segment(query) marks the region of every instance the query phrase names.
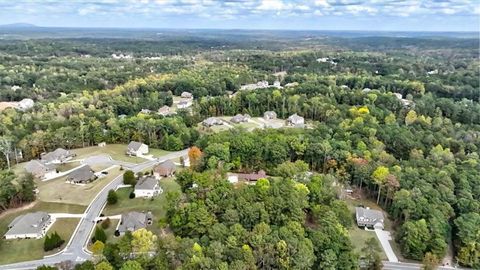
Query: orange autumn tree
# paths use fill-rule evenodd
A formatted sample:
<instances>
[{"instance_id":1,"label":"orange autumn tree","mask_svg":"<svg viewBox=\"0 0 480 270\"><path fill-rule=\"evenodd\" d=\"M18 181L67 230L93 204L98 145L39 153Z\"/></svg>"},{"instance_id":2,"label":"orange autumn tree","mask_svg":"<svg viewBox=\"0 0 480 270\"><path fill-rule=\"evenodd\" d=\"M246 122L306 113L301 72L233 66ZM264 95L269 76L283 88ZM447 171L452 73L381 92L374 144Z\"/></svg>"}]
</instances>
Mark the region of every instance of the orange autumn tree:
<instances>
[{"instance_id":1,"label":"orange autumn tree","mask_svg":"<svg viewBox=\"0 0 480 270\"><path fill-rule=\"evenodd\" d=\"M190 148L188 152L188 156L190 161L190 166L192 169L196 169L200 162L202 154L202 152L198 147L194 146Z\"/></svg>"}]
</instances>

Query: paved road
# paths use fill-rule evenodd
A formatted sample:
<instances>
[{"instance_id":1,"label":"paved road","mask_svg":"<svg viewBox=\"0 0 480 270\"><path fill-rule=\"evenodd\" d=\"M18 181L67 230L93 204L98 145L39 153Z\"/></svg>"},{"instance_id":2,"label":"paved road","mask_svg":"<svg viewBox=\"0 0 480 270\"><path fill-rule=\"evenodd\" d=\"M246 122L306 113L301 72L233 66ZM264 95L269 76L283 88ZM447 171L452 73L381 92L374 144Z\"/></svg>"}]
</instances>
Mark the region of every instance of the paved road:
<instances>
[{"instance_id":1,"label":"paved road","mask_svg":"<svg viewBox=\"0 0 480 270\"><path fill-rule=\"evenodd\" d=\"M53 265L57 263L65 261L80 262L90 259L91 255L85 248L89 240L91 233L96 225L95 220L101 213L106 203L107 196L109 189L116 189L114 188L122 183L122 177L121 175L113 179L108 185L103 188L90 204L85 211L84 216L80 221L73 235L63 251L55 255L38 260L5 265L0 266L0 270L29 269L35 269L39 266L44 265ZM188 149L184 150L167 154L158 158L158 160L147 161L143 163L135 165L132 169L135 173L146 169L164 160L176 158L187 155Z\"/></svg>"},{"instance_id":2,"label":"paved road","mask_svg":"<svg viewBox=\"0 0 480 270\"><path fill-rule=\"evenodd\" d=\"M420 264L411 263L393 262L384 261L383 264L383 269L386 270L418 270L422 269L422 265ZM462 269L463 270L467 270L467 268L463 268L457 267L459 268L449 267L440 266L436 269L441 270L458 270Z\"/></svg>"}]
</instances>

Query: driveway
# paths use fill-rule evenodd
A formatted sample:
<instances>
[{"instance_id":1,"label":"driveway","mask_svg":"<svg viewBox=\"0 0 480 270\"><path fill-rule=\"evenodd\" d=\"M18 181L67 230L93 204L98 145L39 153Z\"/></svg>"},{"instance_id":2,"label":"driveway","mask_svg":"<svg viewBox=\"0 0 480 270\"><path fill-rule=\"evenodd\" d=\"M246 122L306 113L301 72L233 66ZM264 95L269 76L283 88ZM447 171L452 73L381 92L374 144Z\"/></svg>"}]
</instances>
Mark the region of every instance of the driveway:
<instances>
[{"instance_id":1,"label":"driveway","mask_svg":"<svg viewBox=\"0 0 480 270\"><path fill-rule=\"evenodd\" d=\"M65 261L71 261L74 263L79 263L91 258L91 253L85 249L89 241L92 232L96 225L96 220L100 215L106 203L107 196L109 189L115 189L117 186L122 184L123 179L122 174L114 179L102 189L92 201L85 211L72 236L71 237L64 250L54 255L44 257L43 259L31 261L23 262L0 266L0 270L25 269L35 269L40 266L45 265L53 265ZM162 161L169 159L175 159L187 155L188 149L170 153L160 157L158 161L149 161L139 164L137 164L131 169L135 172L142 171L155 165Z\"/></svg>"},{"instance_id":2,"label":"driveway","mask_svg":"<svg viewBox=\"0 0 480 270\"><path fill-rule=\"evenodd\" d=\"M393 251L393 250L388 240L392 240L391 236L389 231L385 231L380 229L374 229L375 232L379 241L380 241L382 247L390 263L391 262L398 262L398 259Z\"/></svg>"},{"instance_id":3,"label":"driveway","mask_svg":"<svg viewBox=\"0 0 480 270\"><path fill-rule=\"evenodd\" d=\"M86 164L90 166L98 165L99 164L103 164L109 166L113 165L117 165L129 168L134 168L135 164L127 162L114 160L108 155L94 155L96 156L91 156L87 158L85 158L82 162L82 164Z\"/></svg>"}]
</instances>

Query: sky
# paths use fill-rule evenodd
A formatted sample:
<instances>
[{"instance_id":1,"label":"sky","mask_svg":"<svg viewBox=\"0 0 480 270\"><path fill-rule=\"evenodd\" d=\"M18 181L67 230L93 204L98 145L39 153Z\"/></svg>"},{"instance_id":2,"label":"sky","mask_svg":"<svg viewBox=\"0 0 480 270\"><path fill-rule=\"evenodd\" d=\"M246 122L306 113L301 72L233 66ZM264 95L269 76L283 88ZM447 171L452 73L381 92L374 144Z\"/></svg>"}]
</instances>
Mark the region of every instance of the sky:
<instances>
[{"instance_id":1,"label":"sky","mask_svg":"<svg viewBox=\"0 0 480 270\"><path fill-rule=\"evenodd\" d=\"M391 31L480 31L480 0L62 0L0 0L0 24L29 23L41 26L80 27L156 28L202 28L225 29L282 29L305 30L356 30Z\"/></svg>"}]
</instances>

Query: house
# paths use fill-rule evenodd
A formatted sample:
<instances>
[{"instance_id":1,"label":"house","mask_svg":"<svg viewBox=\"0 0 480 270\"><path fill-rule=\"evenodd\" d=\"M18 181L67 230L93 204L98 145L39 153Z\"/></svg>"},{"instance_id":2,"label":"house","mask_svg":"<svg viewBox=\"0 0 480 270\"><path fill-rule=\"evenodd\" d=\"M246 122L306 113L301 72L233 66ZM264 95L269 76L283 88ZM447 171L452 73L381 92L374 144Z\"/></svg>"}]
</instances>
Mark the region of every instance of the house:
<instances>
[{"instance_id":1,"label":"house","mask_svg":"<svg viewBox=\"0 0 480 270\"><path fill-rule=\"evenodd\" d=\"M176 170L176 165L170 160L166 160L161 163L157 165L153 168L153 173L155 177L159 178L162 176L166 177L173 176Z\"/></svg>"},{"instance_id":2,"label":"house","mask_svg":"<svg viewBox=\"0 0 480 270\"><path fill-rule=\"evenodd\" d=\"M23 99L19 102L17 104L16 108L21 111L25 111L30 109L34 107L34 101L32 99L26 98L24 99Z\"/></svg>"},{"instance_id":3,"label":"house","mask_svg":"<svg viewBox=\"0 0 480 270\"><path fill-rule=\"evenodd\" d=\"M401 93L393 93L398 100L402 103L404 107L408 107L412 105L414 105L413 101L406 99L404 99Z\"/></svg>"},{"instance_id":4,"label":"house","mask_svg":"<svg viewBox=\"0 0 480 270\"><path fill-rule=\"evenodd\" d=\"M241 115L243 114L238 114L236 115L229 120L234 123L239 123L248 122L250 118L251 117L247 114Z\"/></svg>"},{"instance_id":5,"label":"house","mask_svg":"<svg viewBox=\"0 0 480 270\"><path fill-rule=\"evenodd\" d=\"M230 183L236 183L239 181L255 182L256 181L259 179L268 177L268 175L266 175L266 172L262 170L261 170L256 173L251 173L247 174L243 173L229 173L227 174L227 178Z\"/></svg>"},{"instance_id":6,"label":"house","mask_svg":"<svg viewBox=\"0 0 480 270\"><path fill-rule=\"evenodd\" d=\"M151 225L153 217L151 213L152 212L145 213L133 211L123 214L122 213L121 219L117 227L117 231L118 231L120 235L124 235L127 231L133 232L140 229L145 228L149 225Z\"/></svg>"},{"instance_id":7,"label":"house","mask_svg":"<svg viewBox=\"0 0 480 270\"><path fill-rule=\"evenodd\" d=\"M299 83L297 82L291 82L293 83L289 83L285 84L285 87L288 88L295 87L299 85Z\"/></svg>"},{"instance_id":8,"label":"house","mask_svg":"<svg viewBox=\"0 0 480 270\"><path fill-rule=\"evenodd\" d=\"M94 171L93 171L90 166L86 165L75 170L68 175L66 181L73 184L86 184L96 180L97 176L96 178Z\"/></svg>"},{"instance_id":9,"label":"house","mask_svg":"<svg viewBox=\"0 0 480 270\"><path fill-rule=\"evenodd\" d=\"M264 89L269 87L269 85L268 81L262 80L264 81L260 81L255 84L250 84L242 85L240 88L240 90L249 90Z\"/></svg>"},{"instance_id":10,"label":"house","mask_svg":"<svg viewBox=\"0 0 480 270\"><path fill-rule=\"evenodd\" d=\"M180 109L184 109L192 106L192 101L190 100L182 100L177 104L177 108Z\"/></svg>"},{"instance_id":11,"label":"house","mask_svg":"<svg viewBox=\"0 0 480 270\"><path fill-rule=\"evenodd\" d=\"M158 114L163 116L167 116L173 113L171 112L170 107L165 105L165 106L162 107L158 109Z\"/></svg>"},{"instance_id":12,"label":"house","mask_svg":"<svg viewBox=\"0 0 480 270\"><path fill-rule=\"evenodd\" d=\"M273 120L277 118L277 116L276 112L272 111L267 111L265 112L264 113L264 119L267 120Z\"/></svg>"},{"instance_id":13,"label":"house","mask_svg":"<svg viewBox=\"0 0 480 270\"><path fill-rule=\"evenodd\" d=\"M303 127L304 123L304 118L296 114L293 114L288 118L287 123L292 126L299 127Z\"/></svg>"},{"instance_id":14,"label":"house","mask_svg":"<svg viewBox=\"0 0 480 270\"><path fill-rule=\"evenodd\" d=\"M56 166L53 164L48 164L48 165L39 160L31 160L26 164L25 169L28 173L32 174L35 177L39 179L46 179L54 177L57 173Z\"/></svg>"},{"instance_id":15,"label":"house","mask_svg":"<svg viewBox=\"0 0 480 270\"><path fill-rule=\"evenodd\" d=\"M193 95L189 92L182 92L181 94L181 98L192 99L193 97Z\"/></svg>"},{"instance_id":16,"label":"house","mask_svg":"<svg viewBox=\"0 0 480 270\"><path fill-rule=\"evenodd\" d=\"M210 117L202 121L202 125L206 127L210 127L216 125L223 125L223 121L222 121L219 119L214 117Z\"/></svg>"},{"instance_id":17,"label":"house","mask_svg":"<svg viewBox=\"0 0 480 270\"><path fill-rule=\"evenodd\" d=\"M364 88L362 91L363 93L367 93L373 91L369 88Z\"/></svg>"},{"instance_id":18,"label":"house","mask_svg":"<svg viewBox=\"0 0 480 270\"><path fill-rule=\"evenodd\" d=\"M365 227L377 229L384 229L384 217L382 212L378 210L373 210L367 207L368 208L360 207L356 207L356 217L357 225L360 227Z\"/></svg>"},{"instance_id":19,"label":"house","mask_svg":"<svg viewBox=\"0 0 480 270\"><path fill-rule=\"evenodd\" d=\"M149 150L148 145L144 144L140 142L134 141L132 141L128 144L126 154L132 156L140 156L146 154L148 154Z\"/></svg>"},{"instance_id":20,"label":"house","mask_svg":"<svg viewBox=\"0 0 480 270\"><path fill-rule=\"evenodd\" d=\"M48 213L44 212L35 212L31 213L28 213L24 215L16 217L13 221L9 224L7 233L4 236L5 239L28 239L32 238L39 239L44 237L49 228L54 222L54 221Z\"/></svg>"},{"instance_id":21,"label":"house","mask_svg":"<svg viewBox=\"0 0 480 270\"><path fill-rule=\"evenodd\" d=\"M102 143L98 143L98 147L105 147L106 146L106 142L100 142Z\"/></svg>"},{"instance_id":22,"label":"house","mask_svg":"<svg viewBox=\"0 0 480 270\"><path fill-rule=\"evenodd\" d=\"M157 178L150 176L143 176L145 177L140 178L136 184L134 188L135 197L151 198L160 194L163 192L162 188L159 186L159 182Z\"/></svg>"},{"instance_id":23,"label":"house","mask_svg":"<svg viewBox=\"0 0 480 270\"><path fill-rule=\"evenodd\" d=\"M143 109L139 112L142 114L150 114L152 111L148 109Z\"/></svg>"},{"instance_id":24,"label":"house","mask_svg":"<svg viewBox=\"0 0 480 270\"><path fill-rule=\"evenodd\" d=\"M41 161L45 163L46 164L60 164L65 162L69 160L76 155L68 150L66 150L62 148L57 148L57 149L51 152L47 153L42 153L41 156Z\"/></svg>"},{"instance_id":25,"label":"house","mask_svg":"<svg viewBox=\"0 0 480 270\"><path fill-rule=\"evenodd\" d=\"M273 87L275 87L279 89L283 88L281 85L280 81L276 80L275 82L274 80Z\"/></svg>"}]
</instances>

